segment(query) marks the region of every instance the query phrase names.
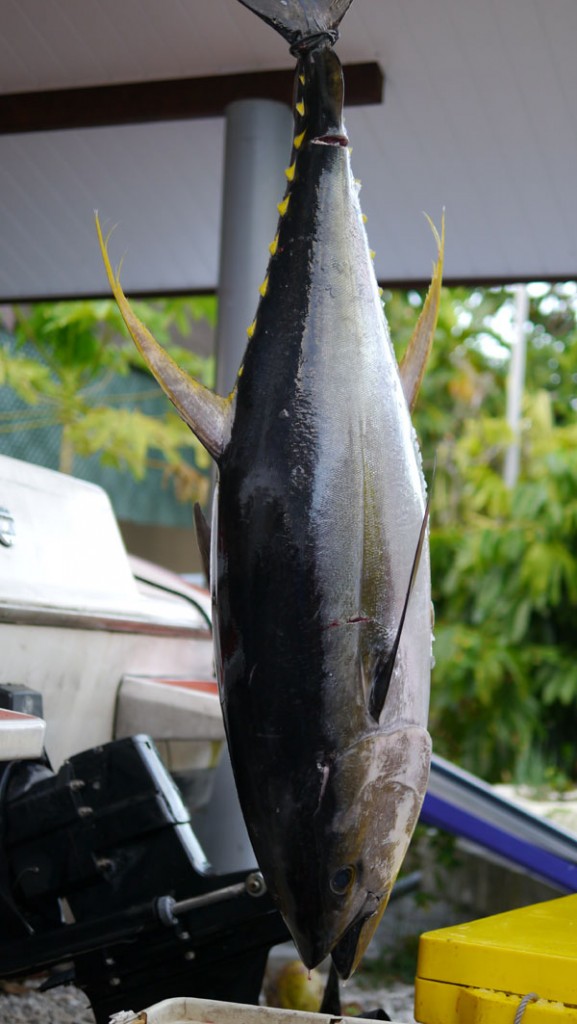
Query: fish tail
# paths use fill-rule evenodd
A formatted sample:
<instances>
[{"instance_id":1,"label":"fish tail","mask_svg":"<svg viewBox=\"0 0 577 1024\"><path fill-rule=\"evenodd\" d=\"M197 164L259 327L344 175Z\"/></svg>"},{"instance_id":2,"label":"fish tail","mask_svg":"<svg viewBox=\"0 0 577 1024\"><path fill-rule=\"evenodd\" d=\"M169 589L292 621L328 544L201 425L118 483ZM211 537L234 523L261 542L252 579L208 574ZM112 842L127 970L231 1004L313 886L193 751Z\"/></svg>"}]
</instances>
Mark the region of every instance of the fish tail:
<instances>
[{"instance_id":1,"label":"fish tail","mask_svg":"<svg viewBox=\"0 0 577 1024\"><path fill-rule=\"evenodd\" d=\"M338 37L338 26L353 0L275 0L240 0L242 4L251 10L283 36L289 43L292 53L296 55L309 51L322 44L334 45Z\"/></svg>"}]
</instances>

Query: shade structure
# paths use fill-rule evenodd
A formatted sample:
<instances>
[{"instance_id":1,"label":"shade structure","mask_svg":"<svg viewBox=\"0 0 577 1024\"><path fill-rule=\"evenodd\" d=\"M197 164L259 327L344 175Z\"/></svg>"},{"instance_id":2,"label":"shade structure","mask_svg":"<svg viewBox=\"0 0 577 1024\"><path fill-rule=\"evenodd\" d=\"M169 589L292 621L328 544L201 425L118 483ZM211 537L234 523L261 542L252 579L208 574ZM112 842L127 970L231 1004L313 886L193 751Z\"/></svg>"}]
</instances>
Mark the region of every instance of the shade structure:
<instances>
[{"instance_id":1,"label":"shade structure","mask_svg":"<svg viewBox=\"0 0 577 1024\"><path fill-rule=\"evenodd\" d=\"M561 279L577 277L577 212L573 201L577 146L577 65L572 54L577 33L577 8L572 0L488 0L355 0L343 23L337 51L345 64L378 63L387 77L383 103L349 108L347 124L379 279L391 283L426 282L435 249L423 211L439 222L444 207L447 221L446 278L451 281ZM217 286L223 163L224 118L207 116L185 120L0 135L0 300L100 294L107 292L93 230L93 208L98 208L104 224L118 223L112 254L126 255L123 281L133 294L211 290ZM94 0L89 5L66 0L3 0L0 42L0 96L53 90L206 77L226 76L292 68L292 59L281 39L235 0L218 0L200 5L188 0Z\"/></svg>"}]
</instances>

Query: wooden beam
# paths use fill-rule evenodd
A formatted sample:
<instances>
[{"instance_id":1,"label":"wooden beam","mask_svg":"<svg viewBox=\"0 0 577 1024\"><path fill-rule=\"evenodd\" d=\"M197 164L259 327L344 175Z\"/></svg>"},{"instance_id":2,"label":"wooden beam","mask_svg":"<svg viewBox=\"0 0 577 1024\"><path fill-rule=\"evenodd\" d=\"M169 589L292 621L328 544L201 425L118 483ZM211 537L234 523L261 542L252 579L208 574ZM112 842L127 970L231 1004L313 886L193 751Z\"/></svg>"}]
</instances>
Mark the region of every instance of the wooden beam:
<instances>
[{"instance_id":1,"label":"wooden beam","mask_svg":"<svg viewBox=\"0 0 577 1024\"><path fill-rule=\"evenodd\" d=\"M13 134L216 117L222 116L228 104L239 99L266 98L291 104L294 70L274 70L240 74L121 84L83 88L9 94L0 96L0 134ZM348 106L371 105L383 103L384 73L376 62L345 65L345 99Z\"/></svg>"}]
</instances>

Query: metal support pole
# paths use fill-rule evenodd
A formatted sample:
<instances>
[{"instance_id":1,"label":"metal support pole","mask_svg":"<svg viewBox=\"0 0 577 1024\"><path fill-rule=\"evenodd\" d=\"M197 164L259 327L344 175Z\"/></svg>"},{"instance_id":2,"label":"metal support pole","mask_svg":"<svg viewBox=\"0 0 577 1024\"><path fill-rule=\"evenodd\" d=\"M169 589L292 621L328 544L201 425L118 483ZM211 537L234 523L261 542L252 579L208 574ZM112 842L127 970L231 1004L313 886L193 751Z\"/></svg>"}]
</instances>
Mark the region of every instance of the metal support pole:
<instances>
[{"instance_id":1,"label":"metal support pole","mask_svg":"<svg viewBox=\"0 0 577 1024\"><path fill-rule=\"evenodd\" d=\"M282 200L286 186L285 169L289 162L292 132L292 114L287 106L267 100L236 101L227 108L219 283L218 291L219 307L216 348L217 356L217 393L227 395L234 385L247 343L247 329L254 317L269 256L268 247L275 234L278 218L277 204ZM209 804L192 814L193 827L213 867L220 872L251 869L256 862L240 810L228 752L226 750L217 769L213 794Z\"/></svg>"},{"instance_id":2,"label":"metal support pole","mask_svg":"<svg viewBox=\"0 0 577 1024\"><path fill-rule=\"evenodd\" d=\"M269 254L268 247L274 236L278 219L277 205L284 193L286 182L284 171L289 162L292 131L292 116L289 108L277 102L265 100L247 100L233 103L227 108L219 281L218 293L219 305L216 349L217 353L217 392L227 395L234 385L247 343L246 330L253 320L259 298L258 289L264 277Z\"/></svg>"},{"instance_id":3,"label":"metal support pole","mask_svg":"<svg viewBox=\"0 0 577 1024\"><path fill-rule=\"evenodd\" d=\"M507 421L512 431L513 439L506 452L504 468L504 480L507 487L511 488L515 486L519 475L520 467L521 441L520 437L522 404L525 378L526 350L526 323L529 312L529 302L527 289L525 285L518 285L516 291L515 320L515 341L512 348L511 361L507 384Z\"/></svg>"}]
</instances>

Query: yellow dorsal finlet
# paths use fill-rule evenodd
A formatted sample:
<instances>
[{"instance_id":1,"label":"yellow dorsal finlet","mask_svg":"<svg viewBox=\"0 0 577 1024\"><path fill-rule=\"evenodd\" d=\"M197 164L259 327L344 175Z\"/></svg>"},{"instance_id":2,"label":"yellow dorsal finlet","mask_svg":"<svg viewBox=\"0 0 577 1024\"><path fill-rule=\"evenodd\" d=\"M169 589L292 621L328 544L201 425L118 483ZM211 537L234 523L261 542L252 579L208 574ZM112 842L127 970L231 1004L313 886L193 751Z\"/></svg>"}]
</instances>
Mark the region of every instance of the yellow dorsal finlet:
<instances>
[{"instance_id":1,"label":"yellow dorsal finlet","mask_svg":"<svg viewBox=\"0 0 577 1024\"><path fill-rule=\"evenodd\" d=\"M285 169L285 175L288 181L291 182L294 180L296 167L296 161L291 164L291 166Z\"/></svg>"},{"instance_id":2,"label":"yellow dorsal finlet","mask_svg":"<svg viewBox=\"0 0 577 1024\"><path fill-rule=\"evenodd\" d=\"M251 339L255 331L256 325L256 318L247 329L246 333L247 333L249 339Z\"/></svg>"},{"instance_id":3,"label":"yellow dorsal finlet","mask_svg":"<svg viewBox=\"0 0 577 1024\"><path fill-rule=\"evenodd\" d=\"M277 234L269 246L269 252L273 257L276 253L278 248L279 235Z\"/></svg>"},{"instance_id":4,"label":"yellow dorsal finlet","mask_svg":"<svg viewBox=\"0 0 577 1024\"><path fill-rule=\"evenodd\" d=\"M268 288L268 283L269 279L267 275L263 281L259 288L259 292L262 297L266 295Z\"/></svg>"},{"instance_id":5,"label":"yellow dorsal finlet","mask_svg":"<svg viewBox=\"0 0 577 1024\"><path fill-rule=\"evenodd\" d=\"M305 76L304 74L300 74L299 77L300 84L304 86L305 82Z\"/></svg>"},{"instance_id":6,"label":"yellow dorsal finlet","mask_svg":"<svg viewBox=\"0 0 577 1024\"><path fill-rule=\"evenodd\" d=\"M287 211L289 204L290 198L290 194L287 194L285 197L277 206L278 211L281 217L285 215Z\"/></svg>"},{"instance_id":7,"label":"yellow dorsal finlet","mask_svg":"<svg viewBox=\"0 0 577 1024\"><path fill-rule=\"evenodd\" d=\"M293 144L295 149L300 149L306 133L306 130L294 137Z\"/></svg>"},{"instance_id":8,"label":"yellow dorsal finlet","mask_svg":"<svg viewBox=\"0 0 577 1024\"><path fill-rule=\"evenodd\" d=\"M298 114L302 117L303 117L305 113L305 108L304 103L301 99L301 101L297 102L295 106L295 108Z\"/></svg>"}]
</instances>

